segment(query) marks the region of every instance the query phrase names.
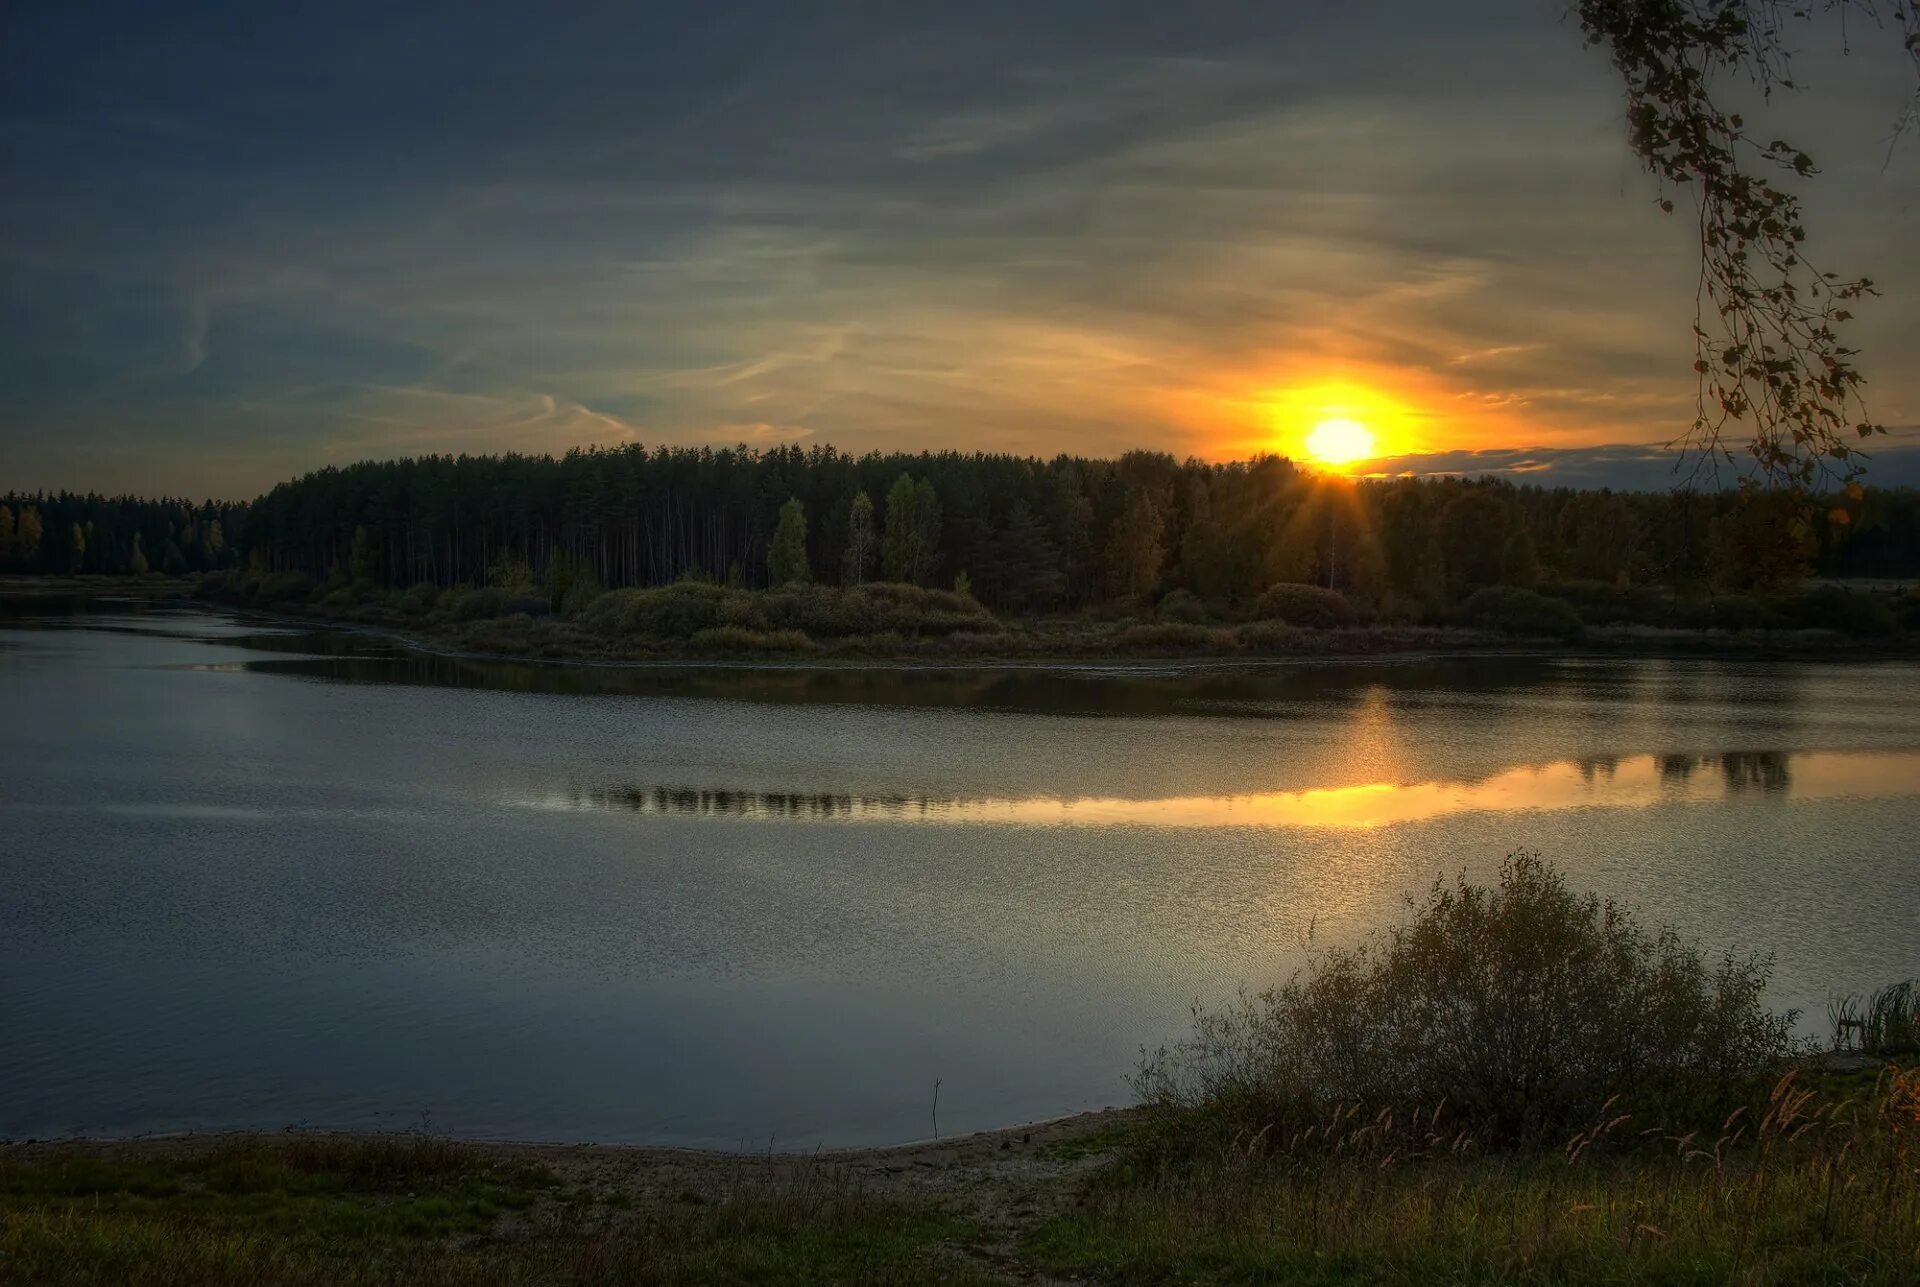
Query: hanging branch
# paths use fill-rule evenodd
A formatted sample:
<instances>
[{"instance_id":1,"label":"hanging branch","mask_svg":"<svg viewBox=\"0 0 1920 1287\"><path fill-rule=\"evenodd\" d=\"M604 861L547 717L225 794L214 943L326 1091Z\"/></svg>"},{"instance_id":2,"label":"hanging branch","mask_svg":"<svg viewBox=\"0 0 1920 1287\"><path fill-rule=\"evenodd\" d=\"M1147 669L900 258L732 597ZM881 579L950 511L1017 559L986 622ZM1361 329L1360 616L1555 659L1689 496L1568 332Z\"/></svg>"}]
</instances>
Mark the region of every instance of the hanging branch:
<instances>
[{"instance_id":1,"label":"hanging branch","mask_svg":"<svg viewBox=\"0 0 1920 1287\"><path fill-rule=\"evenodd\" d=\"M1713 95L1717 73L1743 74L1765 94L1795 87L1783 35L1789 22L1813 17L1814 7L1767 0L1580 0L1577 11L1589 44L1606 46L1627 87L1629 143L1658 180L1695 194L1702 255L1694 330L1698 384L1696 418L1681 440L1697 472L1733 462L1737 445L1754 459L1765 482L1802 491L1821 479L1851 482L1865 468L1859 441L1886 432L1866 411L1856 350L1840 338L1856 300L1877 293L1871 280L1821 271L1804 255L1807 234L1798 197L1776 184L1783 174L1805 179L1817 173L1812 158L1783 139L1762 141L1749 134L1741 114L1721 110ZM1920 0L1896 0L1909 48L1920 71ZM1872 0L1825 0L1819 7L1845 18L1850 9L1880 20ZM1896 133L1920 119L1919 93L1896 125ZM1674 200L1662 197L1660 207L1671 214Z\"/></svg>"}]
</instances>

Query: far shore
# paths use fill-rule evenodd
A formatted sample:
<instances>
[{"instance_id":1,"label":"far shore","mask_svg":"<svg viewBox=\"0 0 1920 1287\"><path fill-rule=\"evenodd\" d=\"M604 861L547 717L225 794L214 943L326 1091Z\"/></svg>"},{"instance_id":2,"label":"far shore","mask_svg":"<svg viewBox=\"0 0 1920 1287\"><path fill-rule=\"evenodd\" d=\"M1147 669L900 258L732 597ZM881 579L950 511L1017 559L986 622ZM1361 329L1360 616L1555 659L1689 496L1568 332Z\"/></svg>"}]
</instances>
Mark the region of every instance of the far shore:
<instances>
[{"instance_id":1,"label":"far shore","mask_svg":"<svg viewBox=\"0 0 1920 1287\"><path fill-rule=\"evenodd\" d=\"M697 649L680 642L607 639L561 619L519 617L463 622L392 619L392 614L309 605L244 603L201 595L194 579L145 576L33 577L0 575L0 598L129 597L183 600L244 619L367 636L419 654L454 660L574 668L823 671L1039 671L1180 674L1215 670L1248 672L1308 665L1380 664L1499 658L1650 659L1710 658L1801 661L1874 661L1920 657L1920 635L1859 637L1825 629L1719 630L1625 626L1589 628L1579 639L1527 638L1460 626L1369 625L1293 631L1280 648L1248 648L1193 634L1158 646L1110 647L1114 634L1091 616L1012 619L1002 635L957 646L945 637L829 640L804 650Z\"/></svg>"}]
</instances>

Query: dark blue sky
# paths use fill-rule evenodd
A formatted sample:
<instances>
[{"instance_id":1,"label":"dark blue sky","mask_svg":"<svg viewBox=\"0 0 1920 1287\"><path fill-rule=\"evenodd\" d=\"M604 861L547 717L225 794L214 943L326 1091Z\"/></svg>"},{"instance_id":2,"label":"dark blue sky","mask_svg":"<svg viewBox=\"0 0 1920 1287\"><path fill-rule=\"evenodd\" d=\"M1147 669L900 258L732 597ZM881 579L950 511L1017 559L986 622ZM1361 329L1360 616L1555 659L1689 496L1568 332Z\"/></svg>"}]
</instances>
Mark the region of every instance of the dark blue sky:
<instances>
[{"instance_id":1,"label":"dark blue sky","mask_svg":"<svg viewBox=\"0 0 1920 1287\"><path fill-rule=\"evenodd\" d=\"M1334 409L1374 421L1395 454L1518 448L1599 469L1626 444L1668 439L1689 416L1692 250L1685 218L1663 219L1622 140L1620 94L1552 0L1480 4L773 4L681 5L15 4L0 21L0 487L95 487L243 495L317 464L422 451L557 451L585 442L831 442L850 449L942 447L1107 453L1138 445L1218 457L1294 447L1305 420ZM1920 290L1915 146L1884 167L1886 129L1913 80L1896 42L1859 35L1850 61L1810 32L1805 91L1775 113L1828 167L1809 197L1824 260L1886 285L1859 330L1882 419L1920 422L1912 301Z\"/></svg>"}]
</instances>

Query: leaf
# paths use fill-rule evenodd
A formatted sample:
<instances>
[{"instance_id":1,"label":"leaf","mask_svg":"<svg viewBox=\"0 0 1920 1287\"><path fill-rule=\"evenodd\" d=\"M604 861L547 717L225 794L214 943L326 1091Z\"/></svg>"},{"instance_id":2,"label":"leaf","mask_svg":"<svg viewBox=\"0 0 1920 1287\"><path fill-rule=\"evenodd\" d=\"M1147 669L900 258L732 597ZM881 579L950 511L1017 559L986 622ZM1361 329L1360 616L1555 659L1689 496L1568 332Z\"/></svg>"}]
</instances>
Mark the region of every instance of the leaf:
<instances>
[{"instance_id":1,"label":"leaf","mask_svg":"<svg viewBox=\"0 0 1920 1287\"><path fill-rule=\"evenodd\" d=\"M1842 507L1835 507L1829 511L1828 517L1831 522L1838 526L1847 526L1851 524L1851 516L1848 510Z\"/></svg>"}]
</instances>

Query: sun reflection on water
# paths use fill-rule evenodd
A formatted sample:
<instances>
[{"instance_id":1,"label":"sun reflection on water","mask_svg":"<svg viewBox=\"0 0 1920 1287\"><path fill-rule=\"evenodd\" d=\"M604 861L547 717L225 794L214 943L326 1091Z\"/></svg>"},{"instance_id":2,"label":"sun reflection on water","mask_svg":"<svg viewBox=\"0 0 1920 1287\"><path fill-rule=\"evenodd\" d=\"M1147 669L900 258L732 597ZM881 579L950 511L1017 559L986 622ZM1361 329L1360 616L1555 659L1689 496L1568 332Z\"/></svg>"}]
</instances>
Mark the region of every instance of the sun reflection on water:
<instances>
[{"instance_id":1,"label":"sun reflection on water","mask_svg":"<svg viewBox=\"0 0 1920 1287\"><path fill-rule=\"evenodd\" d=\"M1519 766L1480 779L1368 784L1232 795L1147 798L1105 797L945 797L913 794L789 793L679 787L572 787L512 802L529 808L614 811L648 815L853 822L917 821L960 825L1370 828L1478 812L1615 808L1719 802L1742 796L1795 801L1920 795L1920 752L1731 752L1711 755L1649 755Z\"/></svg>"}]
</instances>

